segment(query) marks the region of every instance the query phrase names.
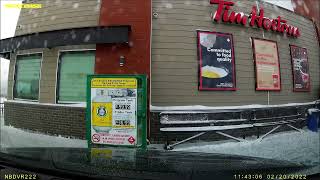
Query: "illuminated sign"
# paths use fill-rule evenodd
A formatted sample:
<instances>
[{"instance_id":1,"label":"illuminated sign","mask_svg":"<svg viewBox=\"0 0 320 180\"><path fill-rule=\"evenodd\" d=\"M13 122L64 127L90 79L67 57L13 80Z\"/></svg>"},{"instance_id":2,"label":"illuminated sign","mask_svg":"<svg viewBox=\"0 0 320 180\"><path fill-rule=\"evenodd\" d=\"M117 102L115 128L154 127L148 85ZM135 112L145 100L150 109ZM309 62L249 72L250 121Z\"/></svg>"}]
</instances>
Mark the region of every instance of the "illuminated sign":
<instances>
[{"instance_id":1,"label":"illuminated sign","mask_svg":"<svg viewBox=\"0 0 320 180\"><path fill-rule=\"evenodd\" d=\"M300 36L300 32L298 28L291 25L286 24L287 21L283 19L279 16L275 19L271 19L266 17L264 17L264 12L263 8L260 8L259 13L258 15L257 11L257 7L253 5L252 10L250 16L248 16L241 12L237 13L233 11L231 11L231 6L233 6L235 2L231 2L222 0L210 0L210 4L217 4L218 6L217 10L216 11L211 17L214 21L218 22L221 20L224 22L234 23L238 24L242 24L244 27L248 22L251 27L257 26L258 28L262 28L266 30L271 30L275 32L282 33L286 32L288 36L298 37Z\"/></svg>"}]
</instances>

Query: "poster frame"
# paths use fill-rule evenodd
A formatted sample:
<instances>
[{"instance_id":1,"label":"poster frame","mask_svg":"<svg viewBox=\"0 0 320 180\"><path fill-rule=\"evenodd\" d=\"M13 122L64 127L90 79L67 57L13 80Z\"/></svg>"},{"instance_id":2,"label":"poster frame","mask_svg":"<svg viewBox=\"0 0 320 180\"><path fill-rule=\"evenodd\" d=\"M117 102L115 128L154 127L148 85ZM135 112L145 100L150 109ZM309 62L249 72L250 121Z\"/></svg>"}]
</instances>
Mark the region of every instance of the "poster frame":
<instances>
[{"instance_id":1,"label":"poster frame","mask_svg":"<svg viewBox=\"0 0 320 180\"><path fill-rule=\"evenodd\" d=\"M290 56L291 60L292 72L292 76L293 88L293 92L310 92L311 88L311 83L310 72L310 68L308 58L308 53L307 48L301 47L296 45L290 44L289 43ZM295 88L295 78L294 67L293 56L291 47L297 47L295 48L305 49L307 58L308 73L309 77L309 86L306 90L306 88L302 89L299 89Z\"/></svg>"},{"instance_id":2,"label":"poster frame","mask_svg":"<svg viewBox=\"0 0 320 180\"><path fill-rule=\"evenodd\" d=\"M201 91L235 91L237 90L236 83L235 57L234 46L233 35L230 33L226 33L213 31L205 30L196 30L197 34L197 48L198 66L198 90ZM200 43L200 33L214 34L224 36L230 36L231 40L232 61L233 73L232 80L234 87L230 88L204 88L202 85L201 71L202 63L202 55Z\"/></svg>"},{"instance_id":3,"label":"poster frame","mask_svg":"<svg viewBox=\"0 0 320 180\"><path fill-rule=\"evenodd\" d=\"M255 76L255 90L258 91L281 91L282 88L281 84L281 76L280 63L279 52L278 45L277 41L275 41L267 39L252 37L251 36L252 46L253 58L254 62ZM277 52L278 68L279 84L279 88L259 88L257 80L258 80L258 75L256 59L255 43L254 40L258 40L263 41L275 43L277 48L276 47Z\"/></svg>"}]
</instances>

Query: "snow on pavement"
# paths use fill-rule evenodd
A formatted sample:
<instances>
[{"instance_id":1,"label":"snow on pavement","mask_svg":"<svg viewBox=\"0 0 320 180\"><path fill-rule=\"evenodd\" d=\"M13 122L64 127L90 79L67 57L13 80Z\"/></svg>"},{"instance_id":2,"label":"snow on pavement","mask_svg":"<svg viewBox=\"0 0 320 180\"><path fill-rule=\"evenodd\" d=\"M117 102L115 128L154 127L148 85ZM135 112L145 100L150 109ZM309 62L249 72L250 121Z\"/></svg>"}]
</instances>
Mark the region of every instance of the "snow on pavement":
<instances>
[{"instance_id":1,"label":"snow on pavement","mask_svg":"<svg viewBox=\"0 0 320 180\"><path fill-rule=\"evenodd\" d=\"M82 148L86 148L87 146L87 141L85 140L67 138L59 136L52 136L33 132L19 129L9 126L4 126L3 121L2 119L1 122L1 130L0 128L1 136L1 147L3 148L14 147L12 148L31 147L67 147Z\"/></svg>"},{"instance_id":2,"label":"snow on pavement","mask_svg":"<svg viewBox=\"0 0 320 180\"><path fill-rule=\"evenodd\" d=\"M250 140L243 142L235 142L231 140L227 141L214 141L210 142L188 143L182 144L175 147L173 151L185 151L198 152L213 153L230 154L265 158L290 161L300 163L307 165L318 165L317 170L318 172L320 168L320 138L319 136L320 128L318 133L309 131L308 129L304 128L302 133L293 131L287 132L275 133L268 136L261 141L259 141L252 137L248 138ZM8 126L4 126L2 120L1 129L1 147L73 147L86 148L87 144L86 140L74 139L56 136L52 136L23 130ZM154 147L163 148L163 145L149 145L150 148Z\"/></svg>"},{"instance_id":3,"label":"snow on pavement","mask_svg":"<svg viewBox=\"0 0 320 180\"><path fill-rule=\"evenodd\" d=\"M312 166L316 165L320 166L320 146L319 129L318 133L312 132L305 128L302 133L294 131L286 132L275 133L270 135L266 137L261 141L253 139L243 142L234 142L229 141L224 143L215 142L195 143L191 143L179 145L174 148L174 151L187 151L194 152L217 153L239 155L258 157L281 160L285 160Z\"/></svg>"}]
</instances>

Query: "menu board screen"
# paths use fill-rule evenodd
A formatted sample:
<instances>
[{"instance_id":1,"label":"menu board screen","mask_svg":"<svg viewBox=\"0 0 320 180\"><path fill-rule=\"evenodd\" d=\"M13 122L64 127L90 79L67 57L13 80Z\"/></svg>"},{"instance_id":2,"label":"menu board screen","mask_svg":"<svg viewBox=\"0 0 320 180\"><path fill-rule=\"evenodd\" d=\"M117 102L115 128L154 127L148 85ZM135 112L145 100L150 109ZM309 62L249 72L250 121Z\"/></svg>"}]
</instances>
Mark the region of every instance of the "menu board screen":
<instances>
[{"instance_id":1,"label":"menu board screen","mask_svg":"<svg viewBox=\"0 0 320 180\"><path fill-rule=\"evenodd\" d=\"M256 80L256 90L281 90L280 69L278 52L277 43L274 41L259 39L253 38L252 40L253 44L253 48L255 64Z\"/></svg>"},{"instance_id":2,"label":"menu board screen","mask_svg":"<svg viewBox=\"0 0 320 180\"><path fill-rule=\"evenodd\" d=\"M236 90L235 73L233 41L233 38L231 34L203 31L197 31L198 43L199 70L199 90Z\"/></svg>"},{"instance_id":3,"label":"menu board screen","mask_svg":"<svg viewBox=\"0 0 320 180\"><path fill-rule=\"evenodd\" d=\"M307 49L292 45L290 45L291 60L292 64L293 84L293 90L296 91L310 91L310 80L309 67L308 62Z\"/></svg>"}]
</instances>

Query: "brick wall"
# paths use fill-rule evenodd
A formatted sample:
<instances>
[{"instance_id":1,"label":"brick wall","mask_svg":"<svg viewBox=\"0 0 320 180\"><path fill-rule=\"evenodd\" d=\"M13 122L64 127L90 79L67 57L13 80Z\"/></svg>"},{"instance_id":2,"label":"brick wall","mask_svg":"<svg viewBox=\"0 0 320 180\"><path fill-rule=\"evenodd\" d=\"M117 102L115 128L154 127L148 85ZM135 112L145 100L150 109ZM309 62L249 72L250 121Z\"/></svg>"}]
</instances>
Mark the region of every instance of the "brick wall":
<instances>
[{"instance_id":1,"label":"brick wall","mask_svg":"<svg viewBox=\"0 0 320 180\"><path fill-rule=\"evenodd\" d=\"M74 107L58 105L52 106L52 105L33 103L26 103L7 101L5 104L5 124L6 126L10 125L16 128L25 129L52 135L59 135L67 137L86 139L85 107ZM277 108L259 109L255 110L256 118L291 115L298 112L305 113L307 109L312 107L314 105L306 105L302 106L296 106ZM161 125L159 112L151 112L150 117L152 122L150 130L151 132L150 143L164 143L166 139L166 134L160 132ZM256 128L247 129L231 130L225 132L236 137L250 136L258 134ZM209 119L218 119L239 118L237 113L230 113L212 114L208 113ZM208 133L195 140L200 140L204 141L208 140L213 141L227 139L224 137L214 133ZM182 140L184 138L189 137L197 133L169 133L169 140L172 141ZM242 118L253 118L253 111L249 109L244 112ZM260 134L265 133L274 127L266 127L259 130ZM293 130L284 126L275 132ZM306 125L305 121L302 123L293 124L297 127L302 127Z\"/></svg>"},{"instance_id":2,"label":"brick wall","mask_svg":"<svg viewBox=\"0 0 320 180\"><path fill-rule=\"evenodd\" d=\"M54 106L50 105L34 103L24 103L8 101L5 104L5 115L4 120L6 126L10 125L16 128L25 129L43 133L53 135L60 135L66 137L85 139L86 132L85 115L85 108L81 107L71 107L58 105Z\"/></svg>"},{"instance_id":3,"label":"brick wall","mask_svg":"<svg viewBox=\"0 0 320 180\"><path fill-rule=\"evenodd\" d=\"M307 112L307 109L313 107L313 105L305 105L301 106L278 107L258 109L249 109L242 112L242 118L253 119L255 114L256 118L261 118L292 115L299 113L304 114ZM160 127L168 127L169 125L164 126L160 124L160 112L152 112L150 116L153 123L151 125L151 134L150 143L164 143L167 137L169 141L178 141L194 135L199 132L189 133L178 133L172 132L168 133L164 133L160 131ZM231 130L223 131L226 133L236 137L243 138L243 137L256 136L259 132L260 136L266 133L276 126L267 126L269 127L258 128L252 128ZM211 119L235 119L240 118L240 113L208 113L204 115L206 115ZM215 141L229 139L213 132L209 132L204 135L192 141ZM292 124L296 127L301 128L306 126L306 121L303 121ZM293 129L286 126L282 126L274 132L279 132L292 130ZM189 117L180 117L180 120L184 120ZM196 120L196 118L192 118L191 120ZM227 122L222 124L228 124ZM187 114L186 116L191 116ZM279 121L282 119L278 119Z\"/></svg>"}]
</instances>

